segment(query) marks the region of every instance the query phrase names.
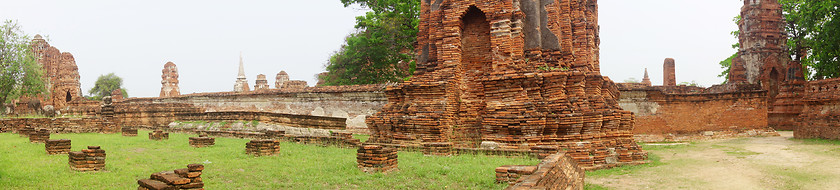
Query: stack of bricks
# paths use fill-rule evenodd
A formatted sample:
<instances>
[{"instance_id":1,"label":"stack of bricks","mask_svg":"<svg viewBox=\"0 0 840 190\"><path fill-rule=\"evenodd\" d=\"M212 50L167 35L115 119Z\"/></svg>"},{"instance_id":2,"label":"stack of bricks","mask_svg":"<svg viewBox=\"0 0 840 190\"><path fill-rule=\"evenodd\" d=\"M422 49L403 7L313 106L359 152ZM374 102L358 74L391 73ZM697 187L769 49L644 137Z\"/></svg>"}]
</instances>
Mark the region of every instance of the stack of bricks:
<instances>
[{"instance_id":1,"label":"stack of bricks","mask_svg":"<svg viewBox=\"0 0 840 190\"><path fill-rule=\"evenodd\" d=\"M498 167L495 169L496 173L496 183L505 183L514 184L523 176L530 175L537 171L537 166L506 165L504 166Z\"/></svg>"},{"instance_id":2,"label":"stack of bricks","mask_svg":"<svg viewBox=\"0 0 840 190\"><path fill-rule=\"evenodd\" d=\"M148 190L191 189L196 190L203 189L204 185L201 175L204 168L204 166L200 164L189 164L187 168L179 169L172 171L167 171L155 173L150 176L150 179L142 179L137 181L139 185L138 190Z\"/></svg>"},{"instance_id":3,"label":"stack of bricks","mask_svg":"<svg viewBox=\"0 0 840 190\"><path fill-rule=\"evenodd\" d=\"M215 138L211 137L207 137L207 135L201 135L198 137L189 137L189 142L190 146L192 146L198 148L213 146L215 143Z\"/></svg>"},{"instance_id":4,"label":"stack of bricks","mask_svg":"<svg viewBox=\"0 0 840 190\"><path fill-rule=\"evenodd\" d=\"M71 150L71 140L67 139L61 139L59 140L47 140L45 144L45 148L47 153L51 155L60 154L68 154Z\"/></svg>"},{"instance_id":5,"label":"stack of bricks","mask_svg":"<svg viewBox=\"0 0 840 190\"><path fill-rule=\"evenodd\" d=\"M378 172L387 173L398 169L397 153L397 149L393 148L388 148L378 145L364 145L360 146L357 152L357 159L358 167L363 171L369 173L374 173Z\"/></svg>"},{"instance_id":6,"label":"stack of bricks","mask_svg":"<svg viewBox=\"0 0 840 190\"><path fill-rule=\"evenodd\" d=\"M35 143L45 143L50 137L50 131L46 129L37 129L29 135L29 138L30 142Z\"/></svg>"},{"instance_id":7,"label":"stack of bricks","mask_svg":"<svg viewBox=\"0 0 840 190\"><path fill-rule=\"evenodd\" d=\"M84 149L80 151L74 152L69 152L69 164L71 169L78 171L99 171L105 169L105 161L106 155L105 151L98 146L88 146L88 149Z\"/></svg>"},{"instance_id":8,"label":"stack of bricks","mask_svg":"<svg viewBox=\"0 0 840 190\"><path fill-rule=\"evenodd\" d=\"M22 128L18 130L18 134L22 137L29 137L30 134L34 133L36 129L34 127L30 127L28 126L23 128Z\"/></svg>"},{"instance_id":9,"label":"stack of bricks","mask_svg":"<svg viewBox=\"0 0 840 190\"><path fill-rule=\"evenodd\" d=\"M138 130L135 128L124 127L121 129L122 135L123 136L138 136Z\"/></svg>"},{"instance_id":10,"label":"stack of bricks","mask_svg":"<svg viewBox=\"0 0 840 190\"><path fill-rule=\"evenodd\" d=\"M452 151L453 143L449 142L430 142L428 143L423 143L423 154L429 156L429 155L436 156L448 156L452 155Z\"/></svg>"},{"instance_id":11,"label":"stack of bricks","mask_svg":"<svg viewBox=\"0 0 840 190\"><path fill-rule=\"evenodd\" d=\"M150 133L149 134L149 139L154 140L168 140L169 138L169 134L168 132L164 132L160 130L156 130Z\"/></svg>"},{"instance_id":12,"label":"stack of bricks","mask_svg":"<svg viewBox=\"0 0 840 190\"><path fill-rule=\"evenodd\" d=\"M352 133L348 132L332 132L331 135L337 142L333 143L337 145L346 144L357 146L362 142L358 139L353 138Z\"/></svg>"},{"instance_id":13,"label":"stack of bricks","mask_svg":"<svg viewBox=\"0 0 840 190\"><path fill-rule=\"evenodd\" d=\"M280 150L280 142L277 140L264 140L256 139L246 143L246 154L256 156L270 156L278 154Z\"/></svg>"}]
</instances>

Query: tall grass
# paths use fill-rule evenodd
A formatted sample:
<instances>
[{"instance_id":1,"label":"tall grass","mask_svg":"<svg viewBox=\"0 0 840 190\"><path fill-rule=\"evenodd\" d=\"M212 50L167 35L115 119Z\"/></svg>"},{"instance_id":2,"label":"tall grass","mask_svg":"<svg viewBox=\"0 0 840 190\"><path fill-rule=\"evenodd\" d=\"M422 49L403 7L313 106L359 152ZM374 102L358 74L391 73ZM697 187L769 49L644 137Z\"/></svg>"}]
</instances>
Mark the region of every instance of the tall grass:
<instances>
[{"instance_id":1,"label":"tall grass","mask_svg":"<svg viewBox=\"0 0 840 190\"><path fill-rule=\"evenodd\" d=\"M148 131L141 131L137 137L124 137L118 134L53 134L51 139L71 139L74 152L90 146L100 146L107 152L106 171L86 173L69 170L67 155L47 155L43 144L34 144L16 134L0 134L0 189L136 189L138 179L148 178L151 173L182 168L191 163L202 163L206 168L202 175L206 189L503 189L507 184L495 184L495 168L502 165L536 165L540 160L528 158L514 158L468 155L445 157L424 156L417 152L399 152L399 171L386 174L366 174L356 168L356 149L347 149L285 143L281 143L281 152L278 156L254 157L244 154L245 139L217 138L215 147L193 148L188 145L188 134L172 133L167 141L152 141L147 138Z\"/></svg>"}]
</instances>

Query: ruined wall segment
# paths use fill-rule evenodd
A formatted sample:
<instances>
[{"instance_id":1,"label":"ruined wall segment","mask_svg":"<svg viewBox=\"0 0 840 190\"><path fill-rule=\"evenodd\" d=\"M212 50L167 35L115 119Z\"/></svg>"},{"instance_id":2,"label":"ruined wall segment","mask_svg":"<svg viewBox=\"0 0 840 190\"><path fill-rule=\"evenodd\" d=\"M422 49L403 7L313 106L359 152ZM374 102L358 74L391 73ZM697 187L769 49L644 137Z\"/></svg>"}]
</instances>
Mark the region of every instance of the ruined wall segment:
<instances>
[{"instance_id":1,"label":"ruined wall segment","mask_svg":"<svg viewBox=\"0 0 840 190\"><path fill-rule=\"evenodd\" d=\"M597 0L558 1L554 0L515 0L511 1L465 0L438 1L424 0L421 4L421 11L418 38L418 52L417 69L412 79L387 89L388 104L378 113L367 118L368 126L372 132L371 141L379 143L421 146L423 142L453 142L455 147L476 147L483 142L501 143L500 148L526 150L538 144L560 146L580 143L609 144L610 148L628 150L634 157L628 161L643 160L645 154L632 139L632 113L620 109L617 102L618 90L613 82L600 74L598 56L600 39L598 35ZM574 160L592 165L607 165L607 155L597 158L582 154Z\"/></svg>"},{"instance_id":2,"label":"ruined wall segment","mask_svg":"<svg viewBox=\"0 0 840 190\"><path fill-rule=\"evenodd\" d=\"M167 62L164 66L164 68L161 75L162 79L161 83L162 85L161 91L159 97L172 97L179 96L180 92L178 84L179 84L179 79L178 81L179 76L177 66L172 62Z\"/></svg>"},{"instance_id":3,"label":"ruined wall segment","mask_svg":"<svg viewBox=\"0 0 840 190\"><path fill-rule=\"evenodd\" d=\"M63 109L68 106L69 102L76 101L88 101L83 98L79 80L80 76L78 70L75 60L72 54L67 52L61 52L56 48L48 44L48 42L39 35L36 35L32 41L31 47L39 63L45 71L44 75L46 87L50 97L38 97L41 101L43 106L50 105L54 106L56 110Z\"/></svg>"},{"instance_id":4,"label":"ruined wall segment","mask_svg":"<svg viewBox=\"0 0 840 190\"><path fill-rule=\"evenodd\" d=\"M835 78L808 82L805 86L806 91L802 100L805 104L795 123L798 127L794 128L794 138L815 138L840 140L840 120L837 119L840 114L840 78Z\"/></svg>"}]
</instances>

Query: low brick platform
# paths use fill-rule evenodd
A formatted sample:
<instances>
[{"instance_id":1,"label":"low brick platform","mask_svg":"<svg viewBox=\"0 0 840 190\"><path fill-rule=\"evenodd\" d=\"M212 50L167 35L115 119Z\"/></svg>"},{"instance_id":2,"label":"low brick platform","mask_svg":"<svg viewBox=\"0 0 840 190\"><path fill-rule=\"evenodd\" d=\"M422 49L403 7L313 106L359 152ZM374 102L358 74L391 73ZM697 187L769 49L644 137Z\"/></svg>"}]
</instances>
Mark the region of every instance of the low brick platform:
<instances>
[{"instance_id":1,"label":"low brick platform","mask_svg":"<svg viewBox=\"0 0 840 190\"><path fill-rule=\"evenodd\" d=\"M37 129L29 135L29 138L30 142L35 143L45 143L50 137L50 131L46 129Z\"/></svg>"},{"instance_id":2,"label":"low brick platform","mask_svg":"<svg viewBox=\"0 0 840 190\"><path fill-rule=\"evenodd\" d=\"M543 159L550 155L558 153L560 151L560 147L558 146L543 145L541 146L536 146L530 147L532 153L539 159Z\"/></svg>"},{"instance_id":3,"label":"low brick platform","mask_svg":"<svg viewBox=\"0 0 840 190\"><path fill-rule=\"evenodd\" d=\"M62 139L58 140L47 140L45 144L45 148L47 153L51 155L60 154L67 154L72 151L71 150L71 140L67 139Z\"/></svg>"},{"instance_id":4,"label":"low brick platform","mask_svg":"<svg viewBox=\"0 0 840 190\"><path fill-rule=\"evenodd\" d=\"M201 175L204 168L204 166L200 164L189 164L187 168L179 169L172 171L167 171L151 174L150 179L142 179L137 181L139 185L138 190L162 190L189 189L196 190L203 189L204 185Z\"/></svg>"},{"instance_id":5,"label":"low brick platform","mask_svg":"<svg viewBox=\"0 0 840 190\"><path fill-rule=\"evenodd\" d=\"M124 127L120 130L122 131L122 136L138 136L138 130L135 128L130 128Z\"/></svg>"},{"instance_id":6,"label":"low brick platform","mask_svg":"<svg viewBox=\"0 0 840 190\"><path fill-rule=\"evenodd\" d=\"M378 172L387 173L393 171L398 170L397 149L393 148L387 148L382 146L376 145L364 145L360 146L357 152L357 159L358 167L363 171L369 173L374 173Z\"/></svg>"},{"instance_id":7,"label":"low brick platform","mask_svg":"<svg viewBox=\"0 0 840 190\"><path fill-rule=\"evenodd\" d=\"M98 146L88 146L88 149L84 149L80 151L74 152L69 152L69 164L71 169L78 171L99 171L105 169L105 161L106 155L105 151Z\"/></svg>"},{"instance_id":8,"label":"low brick platform","mask_svg":"<svg viewBox=\"0 0 840 190\"><path fill-rule=\"evenodd\" d=\"M283 139L285 136L286 132L281 130L266 130L264 133L266 139Z\"/></svg>"},{"instance_id":9,"label":"low brick platform","mask_svg":"<svg viewBox=\"0 0 840 190\"><path fill-rule=\"evenodd\" d=\"M431 143L423 143L423 154L429 156L448 156L452 155L452 151L453 143L449 142L433 142Z\"/></svg>"},{"instance_id":10,"label":"low brick platform","mask_svg":"<svg viewBox=\"0 0 840 190\"><path fill-rule=\"evenodd\" d=\"M280 142L277 140L252 140L246 144L246 154L256 156L269 156L278 154L280 149Z\"/></svg>"},{"instance_id":11,"label":"low brick platform","mask_svg":"<svg viewBox=\"0 0 840 190\"><path fill-rule=\"evenodd\" d=\"M169 138L169 134L168 132L164 132L160 130L156 130L154 131L149 133L149 139L154 140L168 140Z\"/></svg>"},{"instance_id":12,"label":"low brick platform","mask_svg":"<svg viewBox=\"0 0 840 190\"><path fill-rule=\"evenodd\" d=\"M211 137L207 137L206 135L201 135L198 137L189 137L189 145L197 148L207 147L215 145L215 138Z\"/></svg>"}]
</instances>

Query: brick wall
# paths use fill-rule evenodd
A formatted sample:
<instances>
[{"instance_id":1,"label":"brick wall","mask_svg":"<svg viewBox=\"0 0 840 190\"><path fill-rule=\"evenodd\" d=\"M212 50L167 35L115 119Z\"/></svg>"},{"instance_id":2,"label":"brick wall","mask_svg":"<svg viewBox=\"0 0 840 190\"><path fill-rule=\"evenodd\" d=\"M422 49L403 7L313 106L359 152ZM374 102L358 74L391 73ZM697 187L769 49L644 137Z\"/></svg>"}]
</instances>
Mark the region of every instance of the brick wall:
<instances>
[{"instance_id":1,"label":"brick wall","mask_svg":"<svg viewBox=\"0 0 840 190\"><path fill-rule=\"evenodd\" d=\"M794 132L795 138L816 138L840 140L840 78L831 79L808 82L805 86L806 91L803 100L805 104L802 112L796 120L798 124Z\"/></svg>"}]
</instances>

